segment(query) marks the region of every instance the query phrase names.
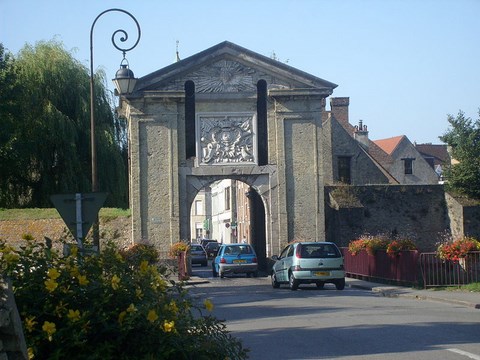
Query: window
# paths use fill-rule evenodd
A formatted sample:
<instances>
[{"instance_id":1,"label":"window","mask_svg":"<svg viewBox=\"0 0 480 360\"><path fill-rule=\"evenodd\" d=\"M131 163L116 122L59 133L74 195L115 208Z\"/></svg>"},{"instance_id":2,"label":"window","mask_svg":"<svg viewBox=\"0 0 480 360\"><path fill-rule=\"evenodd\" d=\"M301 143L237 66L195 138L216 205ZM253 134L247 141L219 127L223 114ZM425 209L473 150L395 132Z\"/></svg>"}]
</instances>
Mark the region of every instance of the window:
<instances>
[{"instance_id":1,"label":"window","mask_svg":"<svg viewBox=\"0 0 480 360\"><path fill-rule=\"evenodd\" d=\"M225 195L225 205L224 209L226 210L230 210L230 203L231 187L226 187L224 191Z\"/></svg>"},{"instance_id":2,"label":"window","mask_svg":"<svg viewBox=\"0 0 480 360\"><path fill-rule=\"evenodd\" d=\"M203 230L202 225L204 225L200 222L201 223L195 223L195 237L198 239L202 238L203 234Z\"/></svg>"},{"instance_id":3,"label":"window","mask_svg":"<svg viewBox=\"0 0 480 360\"><path fill-rule=\"evenodd\" d=\"M403 160L404 162L404 174L411 175L409 174L413 174L413 161L416 159L412 158L404 158L400 160Z\"/></svg>"},{"instance_id":4,"label":"window","mask_svg":"<svg viewBox=\"0 0 480 360\"><path fill-rule=\"evenodd\" d=\"M347 156L339 156L338 159L338 180L343 183L347 184L351 184L351 157Z\"/></svg>"},{"instance_id":5,"label":"window","mask_svg":"<svg viewBox=\"0 0 480 360\"><path fill-rule=\"evenodd\" d=\"M195 200L195 215L203 215L203 202L200 200Z\"/></svg>"}]
</instances>

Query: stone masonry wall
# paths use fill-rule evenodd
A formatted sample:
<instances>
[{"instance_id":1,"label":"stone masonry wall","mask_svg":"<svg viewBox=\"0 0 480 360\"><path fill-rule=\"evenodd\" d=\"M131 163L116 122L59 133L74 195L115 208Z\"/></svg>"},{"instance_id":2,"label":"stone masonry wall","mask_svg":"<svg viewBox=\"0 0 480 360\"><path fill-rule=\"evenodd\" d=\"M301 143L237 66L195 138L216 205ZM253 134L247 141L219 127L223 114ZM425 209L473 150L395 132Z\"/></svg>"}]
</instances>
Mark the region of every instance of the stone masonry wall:
<instances>
[{"instance_id":1,"label":"stone masonry wall","mask_svg":"<svg viewBox=\"0 0 480 360\"><path fill-rule=\"evenodd\" d=\"M471 236L480 239L480 207L477 202L463 198L454 197L446 193L446 201L448 208L449 215L453 238L465 236Z\"/></svg>"},{"instance_id":2,"label":"stone masonry wall","mask_svg":"<svg viewBox=\"0 0 480 360\"><path fill-rule=\"evenodd\" d=\"M414 241L421 251L435 251L436 245L450 228L450 221L443 186L439 185L390 185L380 186L342 186L326 188L327 210L327 238L341 246L347 246L350 241L362 235L367 234L373 235L378 234L396 235L408 237Z\"/></svg>"}]
</instances>

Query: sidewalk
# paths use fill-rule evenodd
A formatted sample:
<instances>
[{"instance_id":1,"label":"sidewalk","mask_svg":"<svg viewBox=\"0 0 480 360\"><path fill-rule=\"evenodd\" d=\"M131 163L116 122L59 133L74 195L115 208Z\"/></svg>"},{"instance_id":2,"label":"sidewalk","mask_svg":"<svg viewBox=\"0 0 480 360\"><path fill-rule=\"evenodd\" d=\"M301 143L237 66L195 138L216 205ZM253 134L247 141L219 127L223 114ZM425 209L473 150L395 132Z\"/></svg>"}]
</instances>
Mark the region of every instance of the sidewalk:
<instances>
[{"instance_id":1,"label":"sidewalk","mask_svg":"<svg viewBox=\"0 0 480 360\"><path fill-rule=\"evenodd\" d=\"M476 292L472 292L449 290L421 289L417 289L406 287L388 285L375 283L352 278L346 278L346 286L363 289L370 290L383 296L388 297L401 297L419 300L428 300L475 308L476 309L480 309L480 293Z\"/></svg>"}]
</instances>

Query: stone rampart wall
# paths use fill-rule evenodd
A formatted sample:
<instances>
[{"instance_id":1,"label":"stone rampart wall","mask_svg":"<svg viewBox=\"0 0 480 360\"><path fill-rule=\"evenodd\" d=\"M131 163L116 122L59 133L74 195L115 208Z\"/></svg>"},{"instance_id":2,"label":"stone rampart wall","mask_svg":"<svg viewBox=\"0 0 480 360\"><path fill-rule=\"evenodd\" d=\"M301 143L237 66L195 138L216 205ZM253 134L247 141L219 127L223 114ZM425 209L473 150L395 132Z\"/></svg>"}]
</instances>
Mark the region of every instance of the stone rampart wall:
<instances>
[{"instance_id":1,"label":"stone rampart wall","mask_svg":"<svg viewBox=\"0 0 480 360\"><path fill-rule=\"evenodd\" d=\"M436 244L450 231L450 215L446 203L443 185L374 185L370 186L335 186L326 187L326 229L326 235L328 240L336 242L339 246L347 246L350 241L364 234L385 234L389 236L397 235L412 238L421 251L432 251L436 248Z\"/></svg>"}]
</instances>

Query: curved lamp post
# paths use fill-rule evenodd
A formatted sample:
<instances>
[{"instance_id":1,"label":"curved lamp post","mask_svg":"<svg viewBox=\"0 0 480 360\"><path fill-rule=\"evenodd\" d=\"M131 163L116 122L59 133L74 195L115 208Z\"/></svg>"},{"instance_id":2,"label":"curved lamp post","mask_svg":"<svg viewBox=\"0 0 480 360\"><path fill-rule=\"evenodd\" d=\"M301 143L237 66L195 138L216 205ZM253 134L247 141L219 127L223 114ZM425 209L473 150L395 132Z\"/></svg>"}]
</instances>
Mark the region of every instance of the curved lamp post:
<instances>
[{"instance_id":1,"label":"curved lamp post","mask_svg":"<svg viewBox=\"0 0 480 360\"><path fill-rule=\"evenodd\" d=\"M112 35L111 40L114 47L123 53L123 58L120 64L120 68L117 72L114 81L116 88L116 92L119 96L131 93L135 86L136 80L133 73L129 68L125 55L129 51L136 47L141 37L141 32L139 24L135 17L124 9L113 8L104 11L96 17L92 24L90 32L90 115L91 137L91 146L92 188L92 192L98 191L97 176L97 164L95 132L95 116L94 105L95 93L94 88L93 55L93 35L94 27L98 19L103 15L109 12L121 12L129 16L136 24L138 32L138 37L135 43L130 48L123 48L118 45L115 40L116 35L121 33L120 41L125 43L128 39L128 34L125 30L121 29L116 30ZM99 250L99 240L98 217L96 221L93 225L93 240L94 244Z\"/></svg>"}]
</instances>

